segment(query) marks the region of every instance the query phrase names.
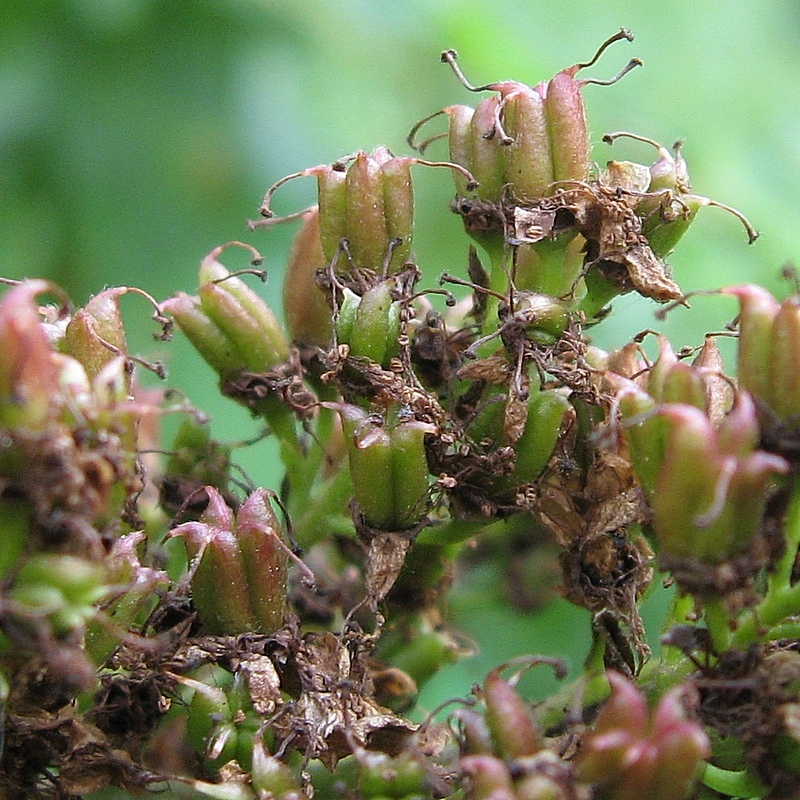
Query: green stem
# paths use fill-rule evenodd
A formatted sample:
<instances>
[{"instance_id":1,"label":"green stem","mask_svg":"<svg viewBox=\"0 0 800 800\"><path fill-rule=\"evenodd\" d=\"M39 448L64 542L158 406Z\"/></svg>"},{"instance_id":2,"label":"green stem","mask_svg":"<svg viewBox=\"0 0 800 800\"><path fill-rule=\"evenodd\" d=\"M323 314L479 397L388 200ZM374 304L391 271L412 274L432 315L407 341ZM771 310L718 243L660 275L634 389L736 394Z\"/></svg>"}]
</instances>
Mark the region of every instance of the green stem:
<instances>
[{"instance_id":1,"label":"green stem","mask_svg":"<svg viewBox=\"0 0 800 800\"><path fill-rule=\"evenodd\" d=\"M796 628L796 623L786 622L790 618L800 614L800 584L790 585L792 573L800 544L800 488L795 484L791 490L791 496L786 515L785 535L786 539L786 552L768 578L767 592L761 603L752 610L749 617L741 623L731 638L730 645L740 647L755 641L764 640L774 640L779 626L782 631L787 626Z\"/></svg>"},{"instance_id":2,"label":"green stem","mask_svg":"<svg viewBox=\"0 0 800 800\"><path fill-rule=\"evenodd\" d=\"M572 290L582 268L584 254L580 252L574 253L568 246L575 233L563 234L556 239L545 239L532 246L539 258L536 270L537 274L535 285L527 286L520 284L519 288L527 288L556 298L567 297Z\"/></svg>"},{"instance_id":3,"label":"green stem","mask_svg":"<svg viewBox=\"0 0 800 800\"><path fill-rule=\"evenodd\" d=\"M786 541L786 549L784 554L769 577L768 590L767 595L790 584L791 577L800 544L800 491L796 484L792 487L790 500L786 514L786 521L784 533Z\"/></svg>"},{"instance_id":4,"label":"green stem","mask_svg":"<svg viewBox=\"0 0 800 800\"><path fill-rule=\"evenodd\" d=\"M503 243L485 248L490 257L489 290L506 297L508 293L508 274L505 268L505 248ZM488 335L497 331L498 321L498 311L500 300L492 295L488 295L485 316L483 323L482 335Z\"/></svg>"},{"instance_id":5,"label":"green stem","mask_svg":"<svg viewBox=\"0 0 800 800\"><path fill-rule=\"evenodd\" d=\"M295 465L294 471L286 473L289 484L289 491L290 503L300 501L305 505L327 454L326 449L334 429L335 413L326 409L320 409L315 426L313 440L302 461ZM320 399L330 399L321 394Z\"/></svg>"},{"instance_id":6,"label":"green stem","mask_svg":"<svg viewBox=\"0 0 800 800\"><path fill-rule=\"evenodd\" d=\"M771 638L770 631L773 627L790 617L800 614L800 583L790 587L788 586L769 592L763 601L752 611L750 616L741 623L729 641L731 646L742 647L753 642Z\"/></svg>"},{"instance_id":7,"label":"green stem","mask_svg":"<svg viewBox=\"0 0 800 800\"><path fill-rule=\"evenodd\" d=\"M459 543L477 534L490 534L504 530L507 523L502 520L488 523L484 520L472 521L450 519L441 524L430 524L420 532L416 541L422 545L438 545L442 546Z\"/></svg>"},{"instance_id":8,"label":"green stem","mask_svg":"<svg viewBox=\"0 0 800 800\"><path fill-rule=\"evenodd\" d=\"M723 653L729 649L731 636L730 618L724 607L723 603L719 599L715 598L710 600L704 601L704 614L706 623L714 650L718 653Z\"/></svg>"},{"instance_id":9,"label":"green stem","mask_svg":"<svg viewBox=\"0 0 800 800\"><path fill-rule=\"evenodd\" d=\"M747 770L736 771L726 770L711 764L706 763L700 766L698 779L707 787L728 796L740 798L759 798L766 792L766 788Z\"/></svg>"},{"instance_id":10,"label":"green stem","mask_svg":"<svg viewBox=\"0 0 800 800\"><path fill-rule=\"evenodd\" d=\"M343 513L353 495L352 481L349 469L344 465L335 475L317 486L311 494L296 498L293 508L300 502L307 509L304 514L295 513L293 517L295 524L295 533L301 546L307 548L330 535L335 527L338 533L353 534L353 523L348 517L346 527L343 523L344 517Z\"/></svg>"}]
</instances>

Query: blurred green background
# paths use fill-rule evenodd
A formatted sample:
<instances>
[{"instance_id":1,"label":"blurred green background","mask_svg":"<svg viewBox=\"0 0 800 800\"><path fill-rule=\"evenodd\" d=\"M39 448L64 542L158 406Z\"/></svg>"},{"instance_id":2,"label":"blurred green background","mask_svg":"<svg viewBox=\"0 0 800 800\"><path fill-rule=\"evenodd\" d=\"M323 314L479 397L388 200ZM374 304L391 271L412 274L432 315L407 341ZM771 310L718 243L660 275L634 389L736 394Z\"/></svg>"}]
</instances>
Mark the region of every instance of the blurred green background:
<instances>
[{"instance_id":1,"label":"blurred green background","mask_svg":"<svg viewBox=\"0 0 800 800\"><path fill-rule=\"evenodd\" d=\"M477 102L439 61L441 49L456 48L466 75L476 84L508 77L534 84L570 64L589 58L601 41L624 25L637 35L633 44L617 44L587 74L609 78L635 54L646 63L612 88L589 86L586 93L598 164L612 158L650 161L652 154L644 145L620 141L611 149L599 142L604 131L629 130L669 143L681 138L696 190L746 212L763 237L750 248L739 222L719 210L705 209L670 261L684 291L756 280L785 295L778 273L785 262L800 259L798 181L800 177L800 6L795 0L714 2L675 0L660 3L578 0L562 3L515 0L337 0L4 0L0 13L0 274L7 277L46 276L63 285L78 304L105 285L136 284L161 299L174 291L195 291L198 261L216 244L240 238L262 249L271 276L264 293L278 307L281 275L292 229L247 232L244 220L254 217L265 188L284 174L380 144L406 153L405 136L414 121L447 104ZM488 630L501 634L446 678L460 693L504 657L532 650L558 652L583 638L586 621L581 611L560 605L547 619L500 616L489 577L483 589L464 594L454 612L476 637ZM168 360L171 381L213 416L215 433L225 439L247 439L258 428L245 414L217 396L212 375L179 337L171 345L156 345L142 300L130 297L125 310L135 351ZM463 268L467 243L447 205L453 186L445 171L417 169L417 256L427 276ZM698 297L691 312L681 309L656 324L649 302L629 295L618 300L614 317L597 330L597 343L612 348L646 326L666 330L676 346L696 343L736 314L732 300ZM240 462L256 481L275 487L274 454L261 444L240 453ZM314 202L314 182L310 179L286 185L272 206L282 214ZM233 253L225 263L244 267L244 254Z\"/></svg>"}]
</instances>

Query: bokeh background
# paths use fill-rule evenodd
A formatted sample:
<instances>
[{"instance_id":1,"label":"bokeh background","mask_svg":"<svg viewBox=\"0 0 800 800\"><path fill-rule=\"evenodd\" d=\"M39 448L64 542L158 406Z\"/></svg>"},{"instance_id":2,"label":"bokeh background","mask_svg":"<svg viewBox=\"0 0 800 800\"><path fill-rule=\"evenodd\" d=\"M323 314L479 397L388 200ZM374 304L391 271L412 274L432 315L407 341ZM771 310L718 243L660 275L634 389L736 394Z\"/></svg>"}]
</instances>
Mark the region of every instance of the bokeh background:
<instances>
[{"instance_id":1,"label":"bokeh background","mask_svg":"<svg viewBox=\"0 0 800 800\"><path fill-rule=\"evenodd\" d=\"M617 85L585 90L598 164L612 158L648 161L653 154L642 144L619 142L611 149L599 142L604 131L631 130L670 144L682 138L696 191L740 208L763 234L750 248L737 220L717 209L705 209L670 261L684 291L757 280L783 296L789 289L778 276L782 265L800 259L800 198L800 5L794 0L711 2L707 0L539 2L535 0L151 0L3 0L0 10L0 274L7 277L46 276L63 285L78 305L105 285L135 284L161 299L176 291L195 291L198 261L215 245L240 238L262 249L271 278L263 291L277 309L291 227L248 233L244 221L254 217L265 188L284 174L380 144L406 153L405 137L412 123L446 104L475 102L438 58L444 48L456 48L466 75L476 84L508 77L534 84L570 64L587 59L605 38L624 25L637 35L633 44L616 44L588 74L609 78L635 54L646 62ZM452 620L480 644L480 653L443 672L430 687L426 702L467 690L492 665L514 654L567 651L577 664L587 619L581 611L557 602L545 615L511 614L505 607L501 588L490 573L478 573L451 608ZM258 430L246 414L217 396L212 375L179 337L170 345L155 344L144 301L131 296L124 308L135 352L168 361L171 381L212 414L215 434L223 439L246 439ZM467 244L457 219L446 210L453 189L446 171L418 169L416 253L427 276L463 268ZM617 301L613 317L597 329L597 343L612 348L645 327L667 331L676 346L698 344L706 330L717 330L736 313L732 300L698 296L691 312L679 309L663 323L654 321L652 303L629 295ZM274 451L264 444L239 451L239 462L258 483L276 486ZM309 179L282 188L273 207L286 214L314 201L314 182ZM244 255L230 255L230 266L245 266Z\"/></svg>"}]
</instances>

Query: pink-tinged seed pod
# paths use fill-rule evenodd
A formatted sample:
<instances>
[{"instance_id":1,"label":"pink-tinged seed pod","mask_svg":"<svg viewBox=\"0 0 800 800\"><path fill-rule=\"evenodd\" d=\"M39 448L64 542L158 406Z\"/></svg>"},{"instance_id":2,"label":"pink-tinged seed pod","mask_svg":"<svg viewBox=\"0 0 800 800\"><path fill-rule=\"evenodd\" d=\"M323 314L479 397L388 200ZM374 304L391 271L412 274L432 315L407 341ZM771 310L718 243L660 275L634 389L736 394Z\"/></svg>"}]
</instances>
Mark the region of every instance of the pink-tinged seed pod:
<instances>
[{"instance_id":1,"label":"pink-tinged seed pod","mask_svg":"<svg viewBox=\"0 0 800 800\"><path fill-rule=\"evenodd\" d=\"M543 99L551 150L553 178L557 181L586 180L589 174L590 162L590 147L588 126L581 88L583 84L575 79L576 67L572 67L557 74L548 82Z\"/></svg>"},{"instance_id":2,"label":"pink-tinged seed pod","mask_svg":"<svg viewBox=\"0 0 800 800\"><path fill-rule=\"evenodd\" d=\"M315 206L304 212L302 226L296 235L289 255L283 289L283 301L286 326L294 342L307 345L326 346L331 342L331 310L324 294L315 281L317 271L325 268L329 263L322 250L320 235L320 217L319 208Z\"/></svg>"},{"instance_id":3,"label":"pink-tinged seed pod","mask_svg":"<svg viewBox=\"0 0 800 800\"><path fill-rule=\"evenodd\" d=\"M544 744L541 731L531 716L528 705L512 685L500 677L498 668L489 673L483 685L483 697L486 707L486 719L498 754L510 760L533 755L541 750Z\"/></svg>"},{"instance_id":4,"label":"pink-tinged seed pod","mask_svg":"<svg viewBox=\"0 0 800 800\"><path fill-rule=\"evenodd\" d=\"M36 301L37 296L55 290L51 284L43 280L29 280L12 287L0 301L0 352L4 355L0 362L0 423L10 428L22 427L34 430L43 427L54 408L53 390L59 379L59 369L54 359L51 343L42 325Z\"/></svg>"},{"instance_id":5,"label":"pink-tinged seed pod","mask_svg":"<svg viewBox=\"0 0 800 800\"><path fill-rule=\"evenodd\" d=\"M782 458L754 449L753 431L757 431L754 406L746 392L740 392L731 413L716 430L706 414L695 407L681 404L665 404L658 413L669 424L669 433L652 500L654 516L653 523L662 553L670 557L691 559L714 565L740 554L748 548L761 522L769 486L788 470L788 465Z\"/></svg>"},{"instance_id":6,"label":"pink-tinged seed pod","mask_svg":"<svg viewBox=\"0 0 800 800\"><path fill-rule=\"evenodd\" d=\"M457 54L452 49L442 53L442 61L449 64L464 87L473 92L492 90L500 96L482 101L475 110L467 128L464 107L454 106L444 110L450 117L451 158L469 168L479 182L478 199L500 202L504 190L517 199L532 202L548 194L558 181L586 181L591 167L589 134L582 89L588 83L611 84L640 62L635 58L612 80L575 79L578 71L595 63L607 46L621 39L633 39L629 32L622 30L604 42L591 61L574 65L559 72L550 80L531 87L516 81L501 81L475 87L467 81L457 64Z\"/></svg>"},{"instance_id":7,"label":"pink-tinged seed pod","mask_svg":"<svg viewBox=\"0 0 800 800\"><path fill-rule=\"evenodd\" d=\"M468 152L468 160L466 166L478 182L476 192L478 199L499 202L503 188L506 182L505 167L505 153L496 128L500 103L499 98L491 97L480 102L476 107L469 124L467 144Z\"/></svg>"},{"instance_id":8,"label":"pink-tinged seed pod","mask_svg":"<svg viewBox=\"0 0 800 800\"><path fill-rule=\"evenodd\" d=\"M190 521L174 528L169 536L183 538L193 571L191 581L192 597L202 622L212 635L231 635L248 632L272 633L282 625L286 601L287 559L280 538L280 528L265 490L258 490L248 497L236 518L217 490L210 486L205 488L210 502L200 521Z\"/></svg>"},{"instance_id":9,"label":"pink-tinged seed pod","mask_svg":"<svg viewBox=\"0 0 800 800\"><path fill-rule=\"evenodd\" d=\"M512 188L515 198L522 201L534 201L546 194L556 178L554 159L555 152L552 146L552 132L546 112L547 106L540 93L527 87L523 87L505 98L503 117L505 130L513 140L506 150L505 178Z\"/></svg>"},{"instance_id":10,"label":"pink-tinged seed pod","mask_svg":"<svg viewBox=\"0 0 800 800\"><path fill-rule=\"evenodd\" d=\"M747 389L759 401L769 403L771 399L771 391L769 371L773 356L773 327L781 305L767 290L752 283L723 289L721 293L735 296L740 302L738 355L737 362L739 382L742 388Z\"/></svg>"},{"instance_id":11,"label":"pink-tinged seed pod","mask_svg":"<svg viewBox=\"0 0 800 800\"><path fill-rule=\"evenodd\" d=\"M709 404L712 394L711 384L717 385L721 371L721 359L717 359L715 363L720 372L716 373L701 364L691 364L680 360L674 352L668 338L658 335L659 353L658 358L650 370L642 375L647 378L643 382L649 394L658 402L688 403L704 411L708 410ZM706 360L712 357L713 340L709 340L704 347Z\"/></svg>"},{"instance_id":12,"label":"pink-tinged seed pod","mask_svg":"<svg viewBox=\"0 0 800 800\"><path fill-rule=\"evenodd\" d=\"M257 630L269 633L282 627L287 607L287 584L288 566L286 550L281 541L281 526L271 504L270 493L262 488L251 493L239 509L236 520L236 536L244 565L250 599Z\"/></svg>"},{"instance_id":13,"label":"pink-tinged seed pod","mask_svg":"<svg viewBox=\"0 0 800 800\"><path fill-rule=\"evenodd\" d=\"M603 797L612 800L637 800L643 797L665 800L680 800L685 797L699 762L710 755L710 743L700 725L687 718L682 701L684 690L681 686L666 693L653 712L649 713L643 695L632 682L615 672L608 672L612 693L599 713L594 729L585 735L575 762L577 778L582 782L593 784L601 790Z\"/></svg>"},{"instance_id":14,"label":"pink-tinged seed pod","mask_svg":"<svg viewBox=\"0 0 800 800\"><path fill-rule=\"evenodd\" d=\"M319 165L284 177L268 189L259 212L269 220L274 217L270 204L274 192L287 181L297 177L316 176L318 181L318 203L320 218L320 238L323 252L329 264L339 261L341 249L346 246L348 256L343 258L341 272L350 267L385 274L397 272L410 256L413 227L413 191L410 175L410 165L444 166L462 172L470 184L475 181L461 165L444 162L429 162L418 158L396 157L385 147L379 147L368 153L360 151L331 165Z\"/></svg>"}]
</instances>

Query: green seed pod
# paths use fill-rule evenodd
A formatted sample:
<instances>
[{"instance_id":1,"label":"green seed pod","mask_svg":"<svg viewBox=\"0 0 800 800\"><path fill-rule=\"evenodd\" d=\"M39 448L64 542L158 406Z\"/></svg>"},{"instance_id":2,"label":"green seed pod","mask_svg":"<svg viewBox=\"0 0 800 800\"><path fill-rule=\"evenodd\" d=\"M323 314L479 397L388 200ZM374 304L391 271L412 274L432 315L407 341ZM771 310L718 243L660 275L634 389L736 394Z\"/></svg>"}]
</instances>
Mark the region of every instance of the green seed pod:
<instances>
[{"instance_id":1,"label":"green seed pod","mask_svg":"<svg viewBox=\"0 0 800 800\"><path fill-rule=\"evenodd\" d=\"M530 483L538 478L547 465L558 442L565 416L573 410L566 395L553 390L536 391L530 398L525 429L515 446L516 456L515 468L511 478L515 485Z\"/></svg>"},{"instance_id":2,"label":"green seed pod","mask_svg":"<svg viewBox=\"0 0 800 800\"><path fill-rule=\"evenodd\" d=\"M527 704L512 685L500 677L498 668L489 673L482 687L483 700L486 706L486 719L495 747L495 753L506 759L514 759L533 755L541 750L544 745L542 733L532 718Z\"/></svg>"},{"instance_id":3,"label":"green seed pod","mask_svg":"<svg viewBox=\"0 0 800 800\"><path fill-rule=\"evenodd\" d=\"M364 293L356 310L350 341L342 339L344 343L350 343L351 355L367 357L383 366L388 366L390 359L398 353L398 339L400 332L400 304L392 298L393 279L389 279L378 284Z\"/></svg>"},{"instance_id":4,"label":"green seed pod","mask_svg":"<svg viewBox=\"0 0 800 800\"><path fill-rule=\"evenodd\" d=\"M408 797L416 797L426 794L426 771L418 759L408 752L404 752L396 756L390 756L385 753L364 750L357 757L359 770L358 785L362 798L393 798L397 800Z\"/></svg>"},{"instance_id":5,"label":"green seed pod","mask_svg":"<svg viewBox=\"0 0 800 800\"><path fill-rule=\"evenodd\" d=\"M392 463L391 442L388 432L380 425L374 425L363 410L355 406L345 406L336 409L341 413L356 501L365 520L372 527L382 530L393 530L394 516L394 496L392 478Z\"/></svg>"},{"instance_id":6,"label":"green seed pod","mask_svg":"<svg viewBox=\"0 0 800 800\"><path fill-rule=\"evenodd\" d=\"M319 168L317 175L320 240L326 262L331 263L338 253L341 240L347 236L347 197L346 174L344 168Z\"/></svg>"},{"instance_id":7,"label":"green seed pod","mask_svg":"<svg viewBox=\"0 0 800 800\"><path fill-rule=\"evenodd\" d=\"M392 484L394 499L394 527L390 530L401 530L413 527L424 518L428 506L427 499L429 484L429 472L423 437L428 434L435 434L438 430L436 426L413 420L398 422L391 430Z\"/></svg>"},{"instance_id":8,"label":"green seed pod","mask_svg":"<svg viewBox=\"0 0 800 800\"><path fill-rule=\"evenodd\" d=\"M472 107L465 105L454 105L443 109L449 118L448 135L450 160L454 163L460 165L466 169L470 169L470 124L475 111ZM468 194L468 180L460 171L453 171L457 195L462 196Z\"/></svg>"},{"instance_id":9,"label":"green seed pod","mask_svg":"<svg viewBox=\"0 0 800 800\"><path fill-rule=\"evenodd\" d=\"M230 635L254 630L255 626L242 556L235 534L229 530L215 530L209 537L192 580L192 596L201 620L211 635Z\"/></svg>"},{"instance_id":10,"label":"green seed pod","mask_svg":"<svg viewBox=\"0 0 800 800\"><path fill-rule=\"evenodd\" d=\"M505 177L515 198L522 201L535 201L545 195L555 179L551 141L545 104L539 92L523 86L519 90L506 96L503 112L503 120L506 131L513 139L505 153Z\"/></svg>"},{"instance_id":11,"label":"green seed pod","mask_svg":"<svg viewBox=\"0 0 800 800\"><path fill-rule=\"evenodd\" d=\"M407 158L392 158L382 164L384 203L388 240L394 243L388 270L389 274L397 272L410 259L414 218L414 203L413 190L410 173L410 167L413 161Z\"/></svg>"},{"instance_id":12,"label":"green seed pod","mask_svg":"<svg viewBox=\"0 0 800 800\"><path fill-rule=\"evenodd\" d=\"M162 311L172 316L178 326L200 355L219 376L225 377L242 370L245 366L236 346L231 340L202 309L199 298L180 293L161 303Z\"/></svg>"},{"instance_id":13,"label":"green seed pod","mask_svg":"<svg viewBox=\"0 0 800 800\"><path fill-rule=\"evenodd\" d=\"M575 79L576 66L557 73L546 85L544 96L544 110L546 115L552 158L552 165L554 181L586 181L591 164L590 157L589 132L581 89L582 84Z\"/></svg>"},{"instance_id":14,"label":"green seed pod","mask_svg":"<svg viewBox=\"0 0 800 800\"><path fill-rule=\"evenodd\" d=\"M370 156L363 152L358 153L352 164L348 167L346 179L346 235L349 245L349 252L356 267L373 270L379 270L388 251L389 239L384 200L384 183L381 165L387 150Z\"/></svg>"},{"instance_id":15,"label":"green seed pod","mask_svg":"<svg viewBox=\"0 0 800 800\"><path fill-rule=\"evenodd\" d=\"M129 290L124 287L117 287L112 289L107 289L90 299L86 306L75 313L67 326L61 345L61 350L77 359L81 363L90 379L94 378L105 365L119 354L128 354L124 329L119 307L119 298ZM108 345L117 349L116 354Z\"/></svg>"},{"instance_id":16,"label":"green seed pod","mask_svg":"<svg viewBox=\"0 0 800 800\"><path fill-rule=\"evenodd\" d=\"M438 430L435 426L414 420L402 421L395 415L388 420L370 415L359 407L346 404L330 403L325 406L340 412L348 450L349 460L356 501L366 524L372 528L384 531L398 531L414 527L424 516L427 509L428 469L424 446L424 435Z\"/></svg>"},{"instance_id":17,"label":"green seed pod","mask_svg":"<svg viewBox=\"0 0 800 800\"><path fill-rule=\"evenodd\" d=\"M274 314L255 293L244 302L240 290L230 291L226 285L229 281L203 283L200 288L199 294L202 310L232 342L247 369L256 372L266 372L288 358L288 345L283 330Z\"/></svg>"},{"instance_id":18,"label":"green seed pod","mask_svg":"<svg viewBox=\"0 0 800 800\"><path fill-rule=\"evenodd\" d=\"M494 96L480 102L476 107L470 121L467 142L468 161L465 166L473 175L478 183L476 194L479 199L496 203L500 201L503 188L506 184L505 165L505 153L496 129L500 100Z\"/></svg>"}]
</instances>

